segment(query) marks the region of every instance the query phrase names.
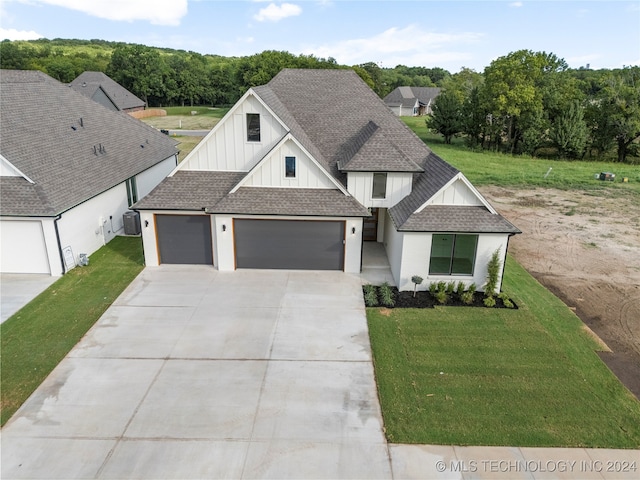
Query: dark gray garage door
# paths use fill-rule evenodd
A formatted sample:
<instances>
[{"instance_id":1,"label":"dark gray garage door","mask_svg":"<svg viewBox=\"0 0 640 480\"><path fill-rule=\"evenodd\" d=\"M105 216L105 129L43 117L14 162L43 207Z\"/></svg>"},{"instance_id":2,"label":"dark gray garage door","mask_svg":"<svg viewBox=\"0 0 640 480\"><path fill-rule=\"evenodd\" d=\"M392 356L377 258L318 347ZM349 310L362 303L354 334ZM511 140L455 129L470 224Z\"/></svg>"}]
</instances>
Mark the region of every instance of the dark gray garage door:
<instances>
[{"instance_id":1,"label":"dark gray garage door","mask_svg":"<svg viewBox=\"0 0 640 480\"><path fill-rule=\"evenodd\" d=\"M236 219L234 225L236 260L236 268L281 269L336 270L344 270L344 235L345 223L341 221L301 221L279 220L258 220Z\"/></svg>"},{"instance_id":2,"label":"dark gray garage door","mask_svg":"<svg viewBox=\"0 0 640 480\"><path fill-rule=\"evenodd\" d=\"M157 239L159 253L159 261L163 264L213 264L210 216L206 215L199 216L181 215L155 215Z\"/></svg>"}]
</instances>

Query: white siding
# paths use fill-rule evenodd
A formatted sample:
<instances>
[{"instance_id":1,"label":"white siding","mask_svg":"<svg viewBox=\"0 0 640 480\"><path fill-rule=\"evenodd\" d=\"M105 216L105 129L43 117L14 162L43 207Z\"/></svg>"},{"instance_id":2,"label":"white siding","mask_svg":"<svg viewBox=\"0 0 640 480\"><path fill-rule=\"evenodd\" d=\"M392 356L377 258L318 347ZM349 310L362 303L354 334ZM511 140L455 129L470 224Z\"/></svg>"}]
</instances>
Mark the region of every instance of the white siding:
<instances>
[{"instance_id":1,"label":"white siding","mask_svg":"<svg viewBox=\"0 0 640 480\"><path fill-rule=\"evenodd\" d=\"M348 172L347 177L347 188L349 193L366 207L380 207L389 208L395 205L405 197L411 193L413 175L410 173L401 173L391 172L387 174L386 198L382 199L372 199L373 172Z\"/></svg>"},{"instance_id":2,"label":"white siding","mask_svg":"<svg viewBox=\"0 0 640 480\"><path fill-rule=\"evenodd\" d=\"M253 95L249 95L236 109L232 110L196 148L192 153L183 163L181 169L190 170L248 171L285 135L286 130ZM248 142L246 128L246 113L260 113L260 142Z\"/></svg>"},{"instance_id":3,"label":"white siding","mask_svg":"<svg viewBox=\"0 0 640 480\"><path fill-rule=\"evenodd\" d=\"M146 196L149 193L174 169L177 163L177 156L174 155L146 170L136 176L136 182L139 200Z\"/></svg>"},{"instance_id":4,"label":"white siding","mask_svg":"<svg viewBox=\"0 0 640 480\"><path fill-rule=\"evenodd\" d=\"M474 192L465 184L463 180L459 179L450 184L450 186L436 194L429 203L431 205L454 205L477 206L482 206L483 204Z\"/></svg>"},{"instance_id":5,"label":"white siding","mask_svg":"<svg viewBox=\"0 0 640 480\"><path fill-rule=\"evenodd\" d=\"M124 182L62 214L58 224L61 248L71 247L76 263L80 253L91 254L114 238L118 232L123 233L123 214L128 210L126 188Z\"/></svg>"},{"instance_id":6,"label":"white siding","mask_svg":"<svg viewBox=\"0 0 640 480\"><path fill-rule=\"evenodd\" d=\"M396 231L395 227L387 211L385 216L384 229L384 239L383 244L385 248L392 272L396 285L400 285L399 281L401 277L401 269L403 258L403 234Z\"/></svg>"},{"instance_id":7,"label":"white siding","mask_svg":"<svg viewBox=\"0 0 640 480\"><path fill-rule=\"evenodd\" d=\"M334 189L336 188L323 170L314 163L294 141L289 140L269 154L269 158L252 172L243 186L262 186L285 187L320 188ZM285 156L292 156L296 158L296 178L285 178Z\"/></svg>"},{"instance_id":8,"label":"white siding","mask_svg":"<svg viewBox=\"0 0 640 480\"><path fill-rule=\"evenodd\" d=\"M60 262L53 224L53 219L33 219L3 218L0 222L0 271L4 273L29 273L61 275Z\"/></svg>"},{"instance_id":9,"label":"white siding","mask_svg":"<svg viewBox=\"0 0 640 480\"><path fill-rule=\"evenodd\" d=\"M505 234L479 234L473 275L429 275L429 262L431 250L432 234L417 232L395 232L395 229L391 229L397 235L401 236L402 252L401 267L398 274L396 272L397 252L387 247L387 251L392 268L392 272L399 290L412 290L414 286L411 280L411 276L418 275L423 277L424 281L419 289L426 290L432 282L447 281L462 281L468 284L475 283L479 291L483 291L487 275L487 265L494 251L500 247L503 267L509 235ZM498 291L501 286L501 281L498 286ZM389 240L385 245L392 242Z\"/></svg>"}]
</instances>

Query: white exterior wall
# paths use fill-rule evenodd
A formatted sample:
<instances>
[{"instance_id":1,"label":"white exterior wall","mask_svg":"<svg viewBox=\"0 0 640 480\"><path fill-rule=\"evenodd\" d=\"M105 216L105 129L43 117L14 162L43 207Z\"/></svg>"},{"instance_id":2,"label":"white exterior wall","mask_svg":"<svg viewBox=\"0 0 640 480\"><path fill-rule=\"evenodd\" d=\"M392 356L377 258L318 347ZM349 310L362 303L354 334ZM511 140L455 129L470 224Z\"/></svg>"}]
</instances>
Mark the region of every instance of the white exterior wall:
<instances>
[{"instance_id":1,"label":"white exterior wall","mask_svg":"<svg viewBox=\"0 0 640 480\"><path fill-rule=\"evenodd\" d=\"M268 159L253 171L242 186L298 187L305 188L320 188L335 189L335 186L327 176L305 153L294 141L289 140L269 154ZM285 156L292 156L296 158L296 178L285 178Z\"/></svg>"},{"instance_id":2,"label":"white exterior wall","mask_svg":"<svg viewBox=\"0 0 640 480\"><path fill-rule=\"evenodd\" d=\"M165 160L142 172L136 176L136 183L138 195L138 199L141 199L148 194L177 166L177 156L173 155Z\"/></svg>"},{"instance_id":3,"label":"white exterior wall","mask_svg":"<svg viewBox=\"0 0 640 480\"><path fill-rule=\"evenodd\" d=\"M350 194L366 207L380 207L389 208L395 205L405 197L411 193L413 175L410 173L401 173L391 172L387 174L386 199L372 199L373 177L373 172L347 172L347 189Z\"/></svg>"},{"instance_id":4,"label":"white exterior wall","mask_svg":"<svg viewBox=\"0 0 640 480\"><path fill-rule=\"evenodd\" d=\"M462 180L458 179L448 187L437 193L428 204L433 205L453 205L476 206L482 206L483 204L477 196Z\"/></svg>"},{"instance_id":5,"label":"white exterior wall","mask_svg":"<svg viewBox=\"0 0 640 480\"><path fill-rule=\"evenodd\" d=\"M39 219L15 217L4 217L0 223L0 272L5 273L33 273L50 274L57 277L62 274L61 262L55 230L53 218L43 218Z\"/></svg>"},{"instance_id":6,"label":"white exterior wall","mask_svg":"<svg viewBox=\"0 0 640 480\"><path fill-rule=\"evenodd\" d=\"M76 264L80 253L91 254L114 238L118 232L123 231L123 215L128 209L127 201L126 186L122 183L62 214L58 224L61 248L71 247Z\"/></svg>"},{"instance_id":7,"label":"white exterior wall","mask_svg":"<svg viewBox=\"0 0 640 480\"><path fill-rule=\"evenodd\" d=\"M431 250L432 234L419 232L395 232L402 237L402 256L400 272L397 276L394 269L395 257L392 261L391 255L388 253L393 275L399 290L413 290L414 286L411 280L411 276L418 275L424 279L423 283L417 289L426 291L431 283L442 281L464 281L467 285L475 283L479 291L483 291L487 275L487 265L492 255L496 249L500 248L502 259L502 268L504 268L504 264L509 234L479 234L473 275L429 275L429 262ZM501 287L501 280L498 286L498 292ZM502 278L502 269L499 276Z\"/></svg>"},{"instance_id":8,"label":"white exterior wall","mask_svg":"<svg viewBox=\"0 0 640 480\"><path fill-rule=\"evenodd\" d=\"M188 170L248 171L285 135L286 130L253 95L248 95L243 102L225 116L182 163L181 169ZM260 142L247 142L246 113L260 113Z\"/></svg>"},{"instance_id":9,"label":"white exterior wall","mask_svg":"<svg viewBox=\"0 0 640 480\"><path fill-rule=\"evenodd\" d=\"M361 259L362 229L362 218L356 218L347 219L338 217L297 217L275 216L237 216L215 215L213 219L214 239L214 258L218 258L216 266L220 271L231 271L235 270L235 257L233 223L233 218L254 218L278 220L344 221L345 221L345 247L344 270L347 273L360 273ZM353 226L357 229L355 234L351 234ZM226 225L226 231L223 232L222 225Z\"/></svg>"},{"instance_id":10,"label":"white exterior wall","mask_svg":"<svg viewBox=\"0 0 640 480\"><path fill-rule=\"evenodd\" d=\"M384 237L383 244L385 248L392 272L396 285L400 285L399 281L401 277L401 268L403 257L403 234L396 231L394 224L387 211L385 215L384 230Z\"/></svg>"}]
</instances>

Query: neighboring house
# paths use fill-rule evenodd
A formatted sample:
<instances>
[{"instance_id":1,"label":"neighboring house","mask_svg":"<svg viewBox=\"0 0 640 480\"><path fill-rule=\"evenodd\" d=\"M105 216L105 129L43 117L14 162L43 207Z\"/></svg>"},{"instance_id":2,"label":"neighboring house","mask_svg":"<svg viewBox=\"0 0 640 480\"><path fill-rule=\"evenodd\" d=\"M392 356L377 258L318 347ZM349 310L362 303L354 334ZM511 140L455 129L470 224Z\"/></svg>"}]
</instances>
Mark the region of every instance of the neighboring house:
<instances>
[{"instance_id":1,"label":"neighboring house","mask_svg":"<svg viewBox=\"0 0 640 480\"><path fill-rule=\"evenodd\" d=\"M133 208L140 211L146 264L209 264L224 272L242 268L330 270L360 273L364 240L384 243L396 284L401 290L412 289L411 276L419 275L426 279L423 288L433 281L461 280L483 286L490 257L499 248L504 261L509 237L520 231L498 214L460 172L435 155L406 125L390 112L381 99L352 70L300 70L284 69L266 85L250 89L168 177Z\"/></svg>"},{"instance_id":2,"label":"neighboring house","mask_svg":"<svg viewBox=\"0 0 640 480\"><path fill-rule=\"evenodd\" d=\"M85 71L69 84L71 88L110 109L116 111L123 111L128 113L136 111L144 110L146 105L144 101L139 98L102 72Z\"/></svg>"},{"instance_id":3,"label":"neighboring house","mask_svg":"<svg viewBox=\"0 0 640 480\"><path fill-rule=\"evenodd\" d=\"M428 115L432 113L432 105L434 100L440 92L441 88L431 87L414 87L405 86L398 87L387 95L384 99L385 104L398 116L415 116Z\"/></svg>"},{"instance_id":4,"label":"neighboring house","mask_svg":"<svg viewBox=\"0 0 640 480\"><path fill-rule=\"evenodd\" d=\"M124 113L111 111L39 71L23 71L1 70L0 75L0 106L2 114L0 121L0 270L6 273L43 273L57 276L76 265L81 254L89 255L123 231L123 215L133 203L151 191L177 164L177 152L174 140Z\"/></svg>"}]
</instances>

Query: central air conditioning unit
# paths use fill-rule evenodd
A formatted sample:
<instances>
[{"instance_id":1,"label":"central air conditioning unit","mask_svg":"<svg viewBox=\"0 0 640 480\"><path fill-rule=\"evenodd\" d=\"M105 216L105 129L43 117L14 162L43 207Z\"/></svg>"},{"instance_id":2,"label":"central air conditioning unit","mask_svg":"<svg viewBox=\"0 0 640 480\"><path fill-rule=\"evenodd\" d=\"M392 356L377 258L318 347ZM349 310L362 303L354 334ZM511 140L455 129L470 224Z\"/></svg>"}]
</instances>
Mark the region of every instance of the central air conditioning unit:
<instances>
[{"instance_id":1,"label":"central air conditioning unit","mask_svg":"<svg viewBox=\"0 0 640 480\"><path fill-rule=\"evenodd\" d=\"M123 214L123 218L124 230L125 235L141 235L141 224L140 219L139 212L133 211L128 211Z\"/></svg>"}]
</instances>

